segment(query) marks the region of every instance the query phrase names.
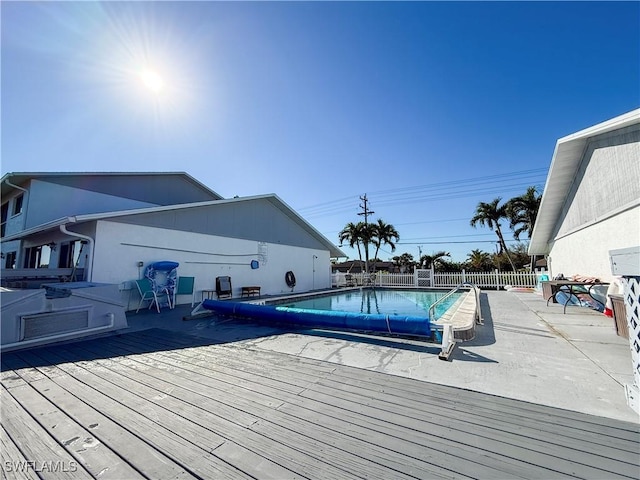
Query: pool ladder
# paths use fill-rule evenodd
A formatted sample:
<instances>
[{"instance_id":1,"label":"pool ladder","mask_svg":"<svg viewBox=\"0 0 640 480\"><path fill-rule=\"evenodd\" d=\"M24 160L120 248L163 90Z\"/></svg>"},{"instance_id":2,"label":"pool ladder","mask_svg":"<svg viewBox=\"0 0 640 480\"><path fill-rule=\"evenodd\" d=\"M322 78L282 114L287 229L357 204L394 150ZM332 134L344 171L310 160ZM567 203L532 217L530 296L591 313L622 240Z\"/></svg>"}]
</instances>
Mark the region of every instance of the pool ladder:
<instances>
[{"instance_id":1,"label":"pool ladder","mask_svg":"<svg viewBox=\"0 0 640 480\"><path fill-rule=\"evenodd\" d=\"M462 340L456 340L452 324L444 324L438 327L442 329L441 347L441 351L438 356L439 359L448 361L454 349L457 342ZM431 305L429 309L429 321L432 325L435 320L435 307L454 294L461 288L466 286L473 288L476 293L476 305L478 305L477 299L478 291L476 286L468 282L462 282L446 294Z\"/></svg>"}]
</instances>

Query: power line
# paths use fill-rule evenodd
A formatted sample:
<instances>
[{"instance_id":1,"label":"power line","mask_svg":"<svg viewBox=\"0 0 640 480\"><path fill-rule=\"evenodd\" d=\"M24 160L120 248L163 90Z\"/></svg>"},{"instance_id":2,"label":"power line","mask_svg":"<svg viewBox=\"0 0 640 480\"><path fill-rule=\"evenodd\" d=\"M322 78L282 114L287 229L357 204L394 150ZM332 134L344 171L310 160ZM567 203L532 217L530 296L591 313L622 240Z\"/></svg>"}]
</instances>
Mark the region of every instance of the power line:
<instances>
[{"instance_id":1,"label":"power line","mask_svg":"<svg viewBox=\"0 0 640 480\"><path fill-rule=\"evenodd\" d=\"M519 181L528 178L534 178L546 176L546 169L540 168L541 169L523 170L516 172L492 175L488 175L460 180L453 180L435 183L384 190L379 190L372 193L378 197L399 196L414 193L424 190L432 191L444 189L449 190L451 185L468 187L476 185L485 185L490 181L506 179L520 176ZM351 196L298 208L296 209L301 212L307 212L310 210L321 210L338 206L349 205L353 205L353 200L355 195Z\"/></svg>"},{"instance_id":2,"label":"power line","mask_svg":"<svg viewBox=\"0 0 640 480\"><path fill-rule=\"evenodd\" d=\"M381 206L389 206L405 204L415 204L419 202L427 202L447 200L469 197L476 197L483 194L495 194L497 187L489 187L482 189L475 189L467 191L455 192L449 194L429 195L421 197L416 197L376 202ZM337 206L330 209L328 208L322 211L303 213L306 218L310 218L325 217L339 214L351 210L352 206L346 207L341 207ZM501 189L500 193L505 194L521 192L524 187L531 186L531 181L517 185L512 185L513 188Z\"/></svg>"},{"instance_id":3,"label":"power line","mask_svg":"<svg viewBox=\"0 0 640 480\"><path fill-rule=\"evenodd\" d=\"M495 236L495 233L480 233L476 234L451 235L432 236L428 237L415 237L404 239L407 240L412 240L416 241L424 239L426 240L431 239L453 238L472 237L478 237Z\"/></svg>"},{"instance_id":4,"label":"power line","mask_svg":"<svg viewBox=\"0 0 640 480\"><path fill-rule=\"evenodd\" d=\"M399 242L395 245L413 245L436 244L465 244L488 243L494 244L498 243L498 240L469 240L465 241L431 241L409 242ZM516 242L521 243L523 242L513 239L505 239L505 242Z\"/></svg>"},{"instance_id":5,"label":"power line","mask_svg":"<svg viewBox=\"0 0 640 480\"><path fill-rule=\"evenodd\" d=\"M404 187L396 189L381 190L373 192L383 203L415 201L417 199L438 199L438 195L442 195L442 199L452 198L451 194L458 196L461 194L470 193L478 194L487 189L493 190L528 185L532 183L543 183L547 168L541 168L514 172L441 182L423 185ZM354 195L296 209L306 216L324 214L328 214L332 212L345 211L353 206ZM451 186L462 187L462 190L457 190L452 191ZM512 182L516 179L519 183L504 184L505 180ZM479 185L485 186L481 189L468 189ZM490 186L486 184L497 182L501 184ZM445 191L438 194L439 190ZM539 179L539 182L531 182ZM528 181L523 183L524 179Z\"/></svg>"},{"instance_id":6,"label":"power line","mask_svg":"<svg viewBox=\"0 0 640 480\"><path fill-rule=\"evenodd\" d=\"M452 180L448 181L416 186L405 187L398 189L381 190L372 192L373 194L382 195L394 194L397 192L419 190L425 189L444 188L453 185L467 184L472 185L488 183L486 181L504 179L512 177L524 177L539 176L544 173L546 177L547 168L542 168L540 169L536 169L513 172L502 174L491 175L460 180Z\"/></svg>"}]
</instances>

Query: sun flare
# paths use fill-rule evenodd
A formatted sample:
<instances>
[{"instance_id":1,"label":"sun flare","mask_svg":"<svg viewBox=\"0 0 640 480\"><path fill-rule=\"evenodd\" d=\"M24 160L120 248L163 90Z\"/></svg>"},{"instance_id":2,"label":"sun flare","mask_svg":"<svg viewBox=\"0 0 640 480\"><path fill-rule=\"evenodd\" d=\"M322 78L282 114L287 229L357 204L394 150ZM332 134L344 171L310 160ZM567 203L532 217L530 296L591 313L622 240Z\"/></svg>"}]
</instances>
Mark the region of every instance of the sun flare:
<instances>
[{"instance_id":1,"label":"sun flare","mask_svg":"<svg viewBox=\"0 0 640 480\"><path fill-rule=\"evenodd\" d=\"M141 73L140 77L144 86L149 90L154 93L160 93L164 88L164 81L162 77L156 72L151 70L145 70Z\"/></svg>"}]
</instances>

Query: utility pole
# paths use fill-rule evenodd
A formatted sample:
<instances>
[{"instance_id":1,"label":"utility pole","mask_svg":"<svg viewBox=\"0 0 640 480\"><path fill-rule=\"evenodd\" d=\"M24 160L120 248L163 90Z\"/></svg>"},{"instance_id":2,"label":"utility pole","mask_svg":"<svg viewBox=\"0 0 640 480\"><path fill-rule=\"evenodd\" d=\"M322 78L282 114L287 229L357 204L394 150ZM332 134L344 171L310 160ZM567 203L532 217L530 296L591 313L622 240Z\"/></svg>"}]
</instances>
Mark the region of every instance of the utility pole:
<instances>
[{"instance_id":1,"label":"utility pole","mask_svg":"<svg viewBox=\"0 0 640 480\"><path fill-rule=\"evenodd\" d=\"M363 202L360 206L363 210L362 212L358 212L358 215L364 216L365 232L366 237L365 239L365 270L367 274L369 273L368 256L369 239L368 236L368 216L376 213L368 209L368 201L366 193L358 198Z\"/></svg>"}]
</instances>

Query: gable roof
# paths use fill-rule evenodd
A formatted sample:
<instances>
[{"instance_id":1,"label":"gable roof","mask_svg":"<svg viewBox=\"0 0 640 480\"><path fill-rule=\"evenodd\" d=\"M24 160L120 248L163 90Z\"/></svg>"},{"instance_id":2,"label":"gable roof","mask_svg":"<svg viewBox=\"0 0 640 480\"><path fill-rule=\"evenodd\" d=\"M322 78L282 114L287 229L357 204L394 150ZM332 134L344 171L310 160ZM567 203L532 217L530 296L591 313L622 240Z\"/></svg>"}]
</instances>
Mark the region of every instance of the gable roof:
<instances>
[{"instance_id":1,"label":"gable roof","mask_svg":"<svg viewBox=\"0 0 640 480\"><path fill-rule=\"evenodd\" d=\"M547 252L559 219L588 144L593 137L604 134L636 124L640 124L640 108L596 125L559 139L556 144L536 221L528 249L529 254L542 254Z\"/></svg>"},{"instance_id":2,"label":"gable roof","mask_svg":"<svg viewBox=\"0 0 640 480\"><path fill-rule=\"evenodd\" d=\"M262 195L204 202L197 202L185 204L143 208L138 209L79 215L64 217L23 231L13 235L9 235L3 238L4 242L24 238L36 234L57 230L62 225L76 224L95 221L125 219L135 223L132 218L137 216L161 213L184 211L191 211L198 208L207 207L220 207L247 202L267 201L327 249L332 257L346 257L344 253L290 207L275 194Z\"/></svg>"},{"instance_id":3,"label":"gable roof","mask_svg":"<svg viewBox=\"0 0 640 480\"><path fill-rule=\"evenodd\" d=\"M146 202L159 205L179 204L200 201L219 200L224 198L185 172L12 172L4 175L0 181L1 194L3 198L10 194L19 186L24 185L33 179L82 189Z\"/></svg>"}]
</instances>

